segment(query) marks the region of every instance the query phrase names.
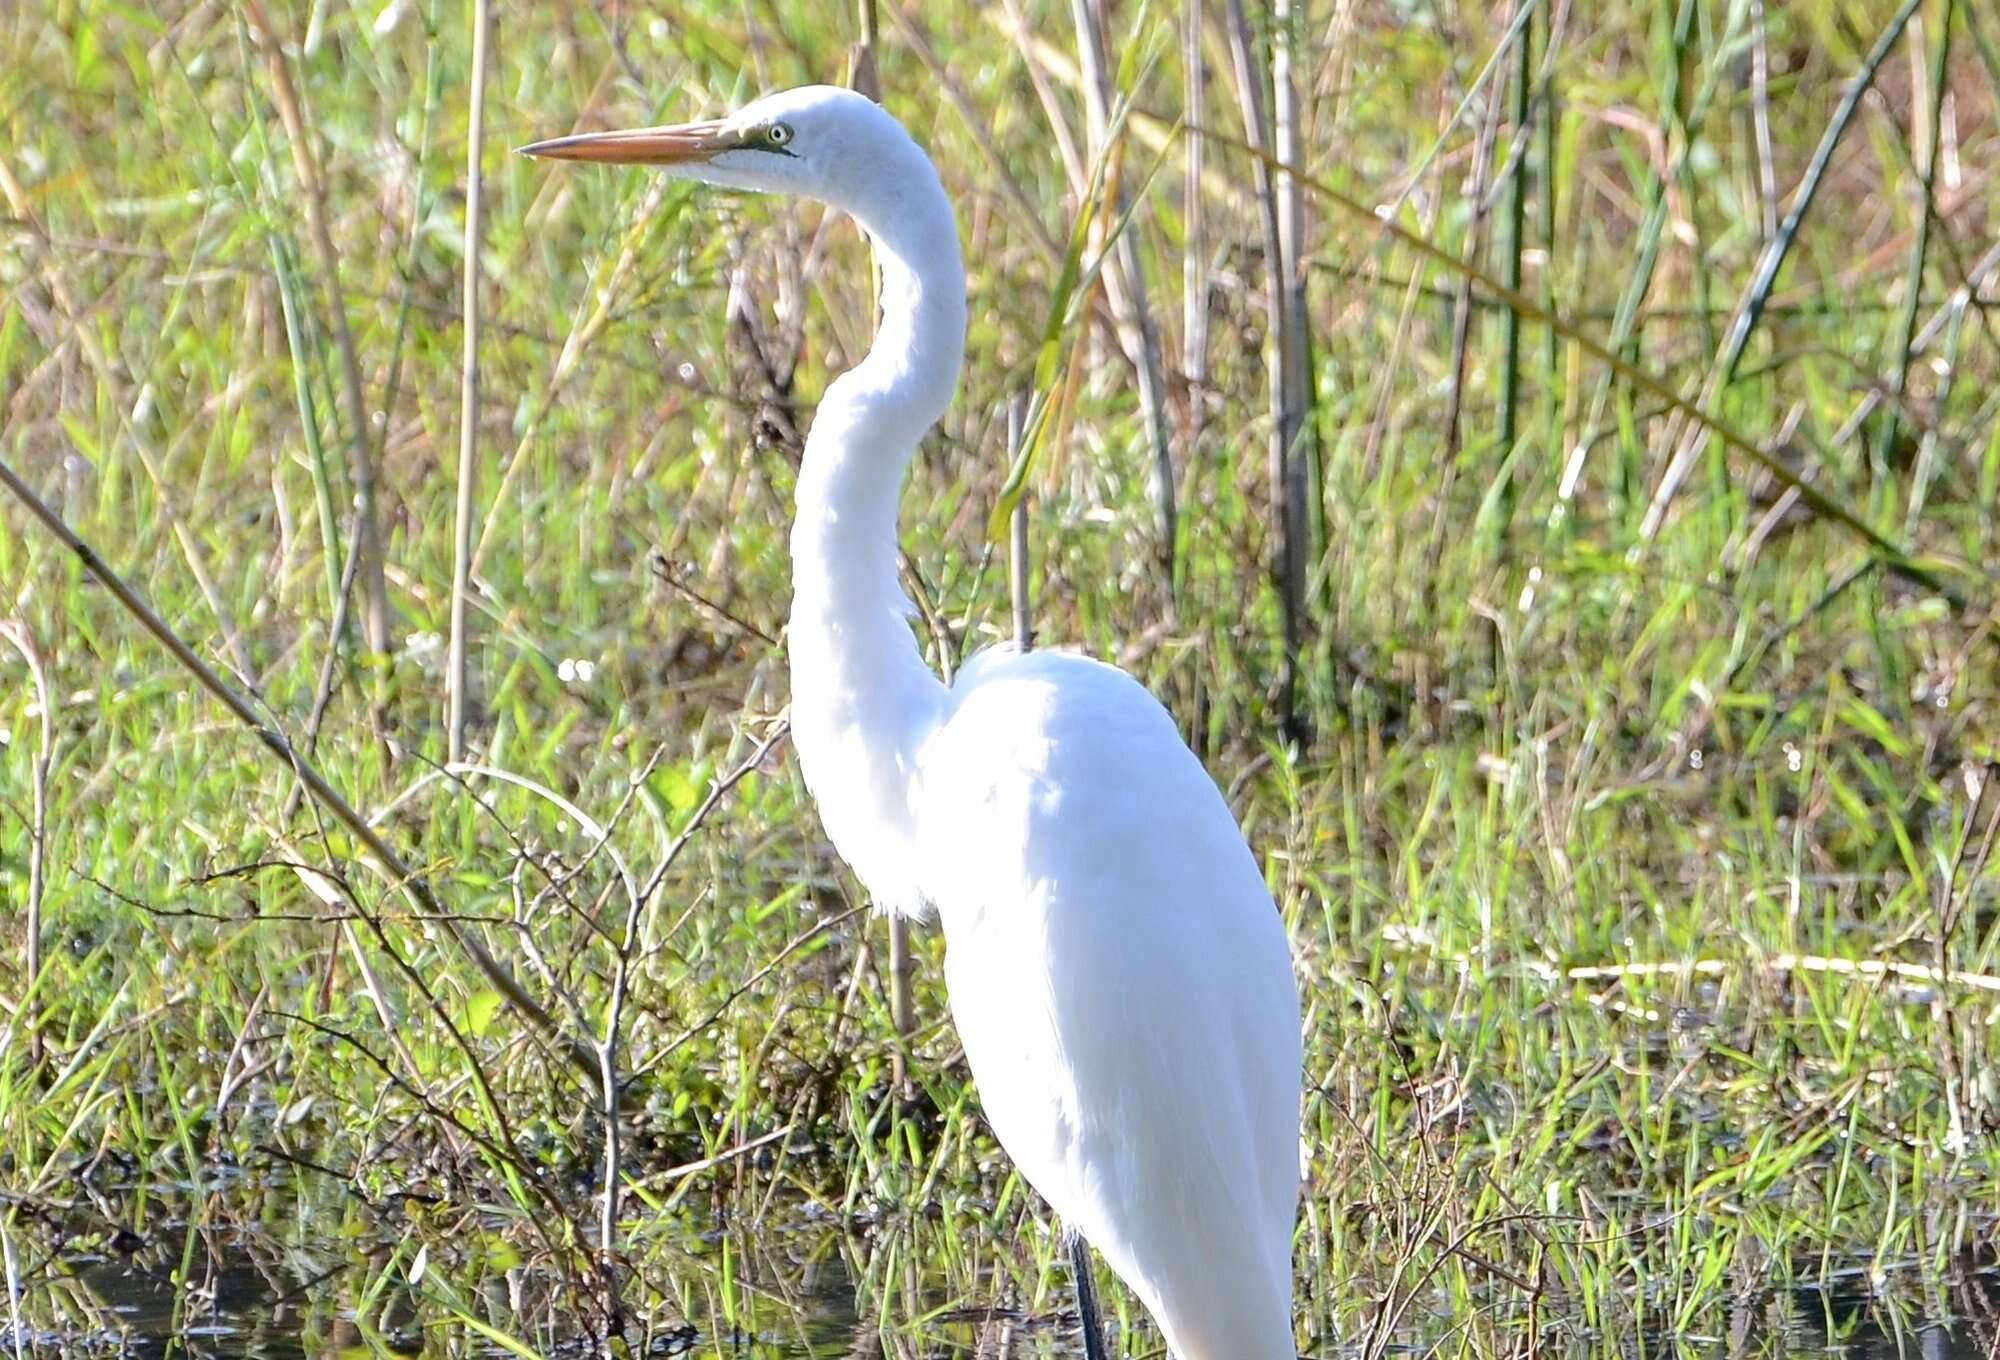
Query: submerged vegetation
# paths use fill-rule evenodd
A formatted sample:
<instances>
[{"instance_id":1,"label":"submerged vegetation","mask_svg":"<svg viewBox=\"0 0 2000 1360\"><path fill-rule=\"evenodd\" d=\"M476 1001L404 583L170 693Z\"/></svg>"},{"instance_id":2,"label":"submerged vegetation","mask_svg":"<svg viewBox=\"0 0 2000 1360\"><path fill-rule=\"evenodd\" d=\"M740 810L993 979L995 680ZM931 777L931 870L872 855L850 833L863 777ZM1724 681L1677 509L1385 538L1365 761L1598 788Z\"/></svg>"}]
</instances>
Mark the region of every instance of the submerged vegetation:
<instances>
[{"instance_id":1,"label":"submerged vegetation","mask_svg":"<svg viewBox=\"0 0 2000 1360\"><path fill-rule=\"evenodd\" d=\"M1990 1348L2000 1120L1999 348L1993 328L2000 17L1957 0L1181 4L561 6L495 13L479 119L471 98L476 5L40 2L0 13L2 460L283 737L275 759L18 500L0 510L1 1231L16 1352L116 1345L115 1270L147 1274L158 1334L195 1345L245 1287L294 1300L298 1343L557 1354L607 1332L656 1352L1066 1348L1069 1286L1052 1224L985 1130L946 1012L935 932L893 943L825 842L783 741L784 530L812 399L869 341L866 246L820 211L508 156L536 136L716 113L765 88L872 74L960 201L974 316L962 397L913 470L904 523L921 632L942 665L1011 634L1006 498L1023 492L1034 632L1131 667L1173 710L1263 854L1308 992L1307 1185L1296 1246L1306 1350L1630 1351L1641 1342L1774 1346L1770 1289L1838 1290L1886 1329L1947 1318ZM462 752L445 719L455 597L469 640ZM460 443L478 471L465 587L453 590ZM1156 1353L1138 1308L1103 1281L1130 1354ZM462 368L466 296L479 316L477 383ZM349 824L305 786L309 767L358 812ZM470 142L483 230L467 252Z\"/></svg>"}]
</instances>

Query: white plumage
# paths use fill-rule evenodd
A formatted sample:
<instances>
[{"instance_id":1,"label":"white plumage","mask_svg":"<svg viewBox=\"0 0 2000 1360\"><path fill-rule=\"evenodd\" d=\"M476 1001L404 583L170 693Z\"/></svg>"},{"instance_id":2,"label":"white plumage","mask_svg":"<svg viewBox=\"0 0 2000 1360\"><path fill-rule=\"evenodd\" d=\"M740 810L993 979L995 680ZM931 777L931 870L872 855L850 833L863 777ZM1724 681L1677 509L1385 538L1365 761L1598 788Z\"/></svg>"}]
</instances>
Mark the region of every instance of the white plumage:
<instances>
[{"instance_id":1,"label":"white plumage","mask_svg":"<svg viewBox=\"0 0 2000 1360\"><path fill-rule=\"evenodd\" d=\"M794 598L789 630L794 744L830 839L884 907L911 915L934 910L945 932L950 1005L991 1126L1022 1174L1143 1299L1181 1360L1294 1360L1290 1248L1298 1187L1299 999L1283 927L1255 862L1221 796L1161 706L1123 671L1072 654L997 648L974 658L947 689L920 659L896 575L897 502L915 445L950 405L963 353L967 304L956 225L935 169L899 123L870 101L845 90L814 86L763 98L721 122L561 139L528 150L569 159L644 163L712 183L816 198L851 213L873 241L882 273L881 326L868 357L827 387L805 446L792 542Z\"/></svg>"}]
</instances>

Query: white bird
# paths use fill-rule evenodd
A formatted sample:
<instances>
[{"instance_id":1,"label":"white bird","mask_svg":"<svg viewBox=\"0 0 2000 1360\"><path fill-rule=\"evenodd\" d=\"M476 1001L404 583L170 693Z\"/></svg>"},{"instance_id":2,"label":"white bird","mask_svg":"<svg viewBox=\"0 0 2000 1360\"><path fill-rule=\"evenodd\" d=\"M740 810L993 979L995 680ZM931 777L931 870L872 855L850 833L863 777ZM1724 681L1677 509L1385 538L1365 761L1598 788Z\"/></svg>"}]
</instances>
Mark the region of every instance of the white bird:
<instances>
[{"instance_id":1,"label":"white bird","mask_svg":"<svg viewBox=\"0 0 2000 1360\"><path fill-rule=\"evenodd\" d=\"M792 739L830 840L885 910L942 921L951 1010L992 1131L1025 1178L1145 1303L1179 1360L1293 1360L1291 1243L1299 1188L1300 1000L1282 919L1227 804L1161 705L1127 673L1076 654L997 647L977 655L947 688L921 659L898 578L897 518L902 482L915 448L952 402L968 325L965 280L955 216L932 162L897 120L863 95L827 86L773 93L718 121L558 138L522 150L572 161L640 164L710 184L813 198L850 215L873 242L881 274L879 333L866 358L827 386L805 444L791 544L794 595L789 627Z\"/></svg>"}]
</instances>

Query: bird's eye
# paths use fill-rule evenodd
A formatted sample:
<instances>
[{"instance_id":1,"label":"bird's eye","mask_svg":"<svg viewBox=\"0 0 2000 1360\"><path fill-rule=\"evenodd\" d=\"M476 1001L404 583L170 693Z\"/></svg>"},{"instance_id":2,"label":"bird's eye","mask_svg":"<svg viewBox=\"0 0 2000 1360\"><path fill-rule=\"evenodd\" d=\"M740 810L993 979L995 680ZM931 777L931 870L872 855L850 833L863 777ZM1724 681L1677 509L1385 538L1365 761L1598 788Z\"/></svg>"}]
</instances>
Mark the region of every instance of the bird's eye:
<instances>
[{"instance_id":1,"label":"bird's eye","mask_svg":"<svg viewBox=\"0 0 2000 1360\"><path fill-rule=\"evenodd\" d=\"M766 139L773 147L782 147L787 145L793 140L794 132L788 124L780 122L771 124L766 131Z\"/></svg>"}]
</instances>

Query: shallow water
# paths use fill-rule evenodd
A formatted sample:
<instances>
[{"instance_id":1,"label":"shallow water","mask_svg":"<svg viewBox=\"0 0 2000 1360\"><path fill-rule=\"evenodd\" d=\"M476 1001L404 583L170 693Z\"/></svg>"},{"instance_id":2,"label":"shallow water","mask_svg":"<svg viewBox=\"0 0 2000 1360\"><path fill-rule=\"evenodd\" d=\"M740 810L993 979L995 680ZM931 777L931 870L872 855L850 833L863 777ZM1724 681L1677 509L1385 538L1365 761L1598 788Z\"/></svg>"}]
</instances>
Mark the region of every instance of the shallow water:
<instances>
[{"instance_id":1,"label":"shallow water","mask_svg":"<svg viewBox=\"0 0 2000 1360\"><path fill-rule=\"evenodd\" d=\"M38 1282L44 1316L14 1335L0 1327L0 1350L28 1356L202 1357L295 1360L327 1355L518 1355L425 1300L423 1318L405 1286L368 1258L336 1251L321 1255L260 1240L205 1234L177 1247L170 1262L148 1255L82 1257L52 1264ZM1787 1289L1733 1306L1721 1333L1613 1342L1560 1317L1542 1319L1542 1357L1675 1354L1867 1360L1995 1360L2000 1278L1977 1274L1947 1293L1912 1288L1898 1291L1893 1302L1869 1292L1859 1271L1852 1287ZM1036 1318L992 1314L969 1300L944 1301L917 1327L884 1335L857 1305L857 1287L839 1252L823 1252L776 1309L768 1296L758 1308L758 1333L717 1336L684 1326L633 1339L636 1353L658 1357L722 1354L803 1360L856 1356L1060 1357L1080 1354L1071 1318L1057 1310ZM477 1287L444 1290L472 1313L506 1325L531 1349L545 1356L575 1356L595 1351L587 1338L520 1298L533 1272L492 1273ZM1388 1350L1406 1355L1454 1352L1443 1331L1396 1336ZM1357 1356L1358 1348L1334 1346L1324 1354ZM185 1251L189 1288L177 1285ZM1067 1294L1050 1301L1051 1310L1068 1308ZM539 1314L541 1321L524 1334L523 1322ZM1934 1314L1911 1300L1929 1298Z\"/></svg>"}]
</instances>

